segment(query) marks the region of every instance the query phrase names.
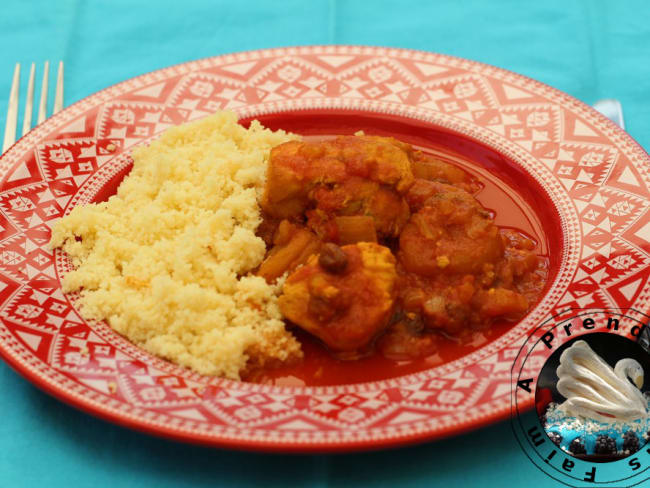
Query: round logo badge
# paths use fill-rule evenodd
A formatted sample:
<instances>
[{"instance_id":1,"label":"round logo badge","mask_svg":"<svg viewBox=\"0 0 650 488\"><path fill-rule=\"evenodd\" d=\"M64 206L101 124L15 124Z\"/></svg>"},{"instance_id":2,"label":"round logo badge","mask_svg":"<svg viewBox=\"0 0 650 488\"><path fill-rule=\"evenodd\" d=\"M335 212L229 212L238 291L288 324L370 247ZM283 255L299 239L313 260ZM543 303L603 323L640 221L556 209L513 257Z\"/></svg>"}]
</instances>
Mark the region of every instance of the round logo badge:
<instances>
[{"instance_id":1,"label":"round logo badge","mask_svg":"<svg viewBox=\"0 0 650 488\"><path fill-rule=\"evenodd\" d=\"M535 329L520 349L512 367L512 426L515 437L529 459L547 475L569 486L633 486L650 479L650 444L646 445L650 432L650 317L635 310L574 309L550 319Z\"/></svg>"}]
</instances>

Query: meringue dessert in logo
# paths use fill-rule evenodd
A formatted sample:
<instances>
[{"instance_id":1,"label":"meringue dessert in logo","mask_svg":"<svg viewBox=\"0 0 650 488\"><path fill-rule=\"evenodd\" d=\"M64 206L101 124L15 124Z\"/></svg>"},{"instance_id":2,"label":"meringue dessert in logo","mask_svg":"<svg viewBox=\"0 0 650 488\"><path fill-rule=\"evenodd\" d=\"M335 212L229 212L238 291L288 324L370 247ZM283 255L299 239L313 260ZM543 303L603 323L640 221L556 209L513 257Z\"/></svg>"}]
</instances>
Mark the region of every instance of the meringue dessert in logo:
<instances>
[{"instance_id":1,"label":"meringue dessert in logo","mask_svg":"<svg viewBox=\"0 0 650 488\"><path fill-rule=\"evenodd\" d=\"M561 403L551 403L546 413L544 427L551 440L565 451L576 456L595 457L602 456L614 459L627 456L639 450L646 442L650 425L650 397L640 391L644 382L644 371L640 363L631 357L618 360L613 368L605 361L584 340L578 340L561 354L559 366L556 371L558 379L557 390L566 400Z\"/></svg>"}]
</instances>

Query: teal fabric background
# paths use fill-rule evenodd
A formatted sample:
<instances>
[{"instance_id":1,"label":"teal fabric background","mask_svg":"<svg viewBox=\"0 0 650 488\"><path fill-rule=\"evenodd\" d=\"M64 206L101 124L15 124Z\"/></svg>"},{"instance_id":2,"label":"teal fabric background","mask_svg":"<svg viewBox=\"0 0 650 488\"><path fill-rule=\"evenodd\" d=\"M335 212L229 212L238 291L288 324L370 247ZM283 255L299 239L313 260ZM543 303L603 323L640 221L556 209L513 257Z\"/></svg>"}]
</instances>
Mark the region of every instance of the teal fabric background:
<instances>
[{"instance_id":1,"label":"teal fabric background","mask_svg":"<svg viewBox=\"0 0 650 488\"><path fill-rule=\"evenodd\" d=\"M14 62L66 62L66 106L109 85L158 68L198 58L251 49L306 44L368 44L421 49L478 60L533 77L589 103L604 97L616 97L623 103L628 131L646 150L650 145L650 102L648 77L650 73L650 9L644 0L618 2L550 0L542 2L464 0L398 2L385 0L362 1L340 0L234 1L158 0L154 2L60 0L31 2L5 0L0 18L0 127L4 127L7 101ZM98 420L44 395L1 362L0 367L0 487L113 487L356 486L388 487L453 486L557 486L526 459L516 443L507 421L459 437L397 450L346 455L294 456L232 452L185 445L143 435Z\"/></svg>"}]
</instances>

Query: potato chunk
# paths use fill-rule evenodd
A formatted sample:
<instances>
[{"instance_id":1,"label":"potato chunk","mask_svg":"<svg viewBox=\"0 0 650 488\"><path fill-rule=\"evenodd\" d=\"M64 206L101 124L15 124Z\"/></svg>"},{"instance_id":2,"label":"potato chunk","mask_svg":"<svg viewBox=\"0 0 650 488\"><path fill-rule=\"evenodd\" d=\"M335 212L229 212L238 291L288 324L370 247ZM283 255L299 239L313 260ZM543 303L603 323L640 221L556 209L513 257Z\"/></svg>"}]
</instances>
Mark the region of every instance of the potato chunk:
<instances>
[{"instance_id":1,"label":"potato chunk","mask_svg":"<svg viewBox=\"0 0 650 488\"><path fill-rule=\"evenodd\" d=\"M306 262L310 256L317 253L320 248L321 244L316 235L308 230L299 227L285 220L280 223L274 237L273 243L274 245L261 265L257 273L260 276L264 277L267 282L271 283L288 271L290 272L298 266Z\"/></svg>"}]
</instances>

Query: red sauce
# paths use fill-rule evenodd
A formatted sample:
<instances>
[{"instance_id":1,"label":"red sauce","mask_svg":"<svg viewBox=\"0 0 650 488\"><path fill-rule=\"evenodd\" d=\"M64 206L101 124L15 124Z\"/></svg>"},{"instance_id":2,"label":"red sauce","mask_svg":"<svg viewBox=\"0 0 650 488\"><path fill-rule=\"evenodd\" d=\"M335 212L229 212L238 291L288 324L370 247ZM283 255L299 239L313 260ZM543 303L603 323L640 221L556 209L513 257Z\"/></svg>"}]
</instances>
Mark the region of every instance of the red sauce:
<instances>
[{"instance_id":1,"label":"red sauce","mask_svg":"<svg viewBox=\"0 0 650 488\"><path fill-rule=\"evenodd\" d=\"M267 384L282 386L310 386L365 382L396 377L428 369L454 360L473 352L501 336L514 326L514 322L500 321L493 324L486 330L474 332L461 343L457 340L440 335L437 338L438 348L436 354L420 359L399 361L388 359L377 353L367 357L351 361L345 361L337 359L331 355L323 344L299 329L293 331L302 344L305 358L298 364L280 367L259 372L246 380ZM539 218L527 202L512 188L484 168L449 150L425 148L419 148L426 152L442 158L462 168L473 175L480 181L482 188L475 196L479 202L493 213L495 222L499 227L515 229L533 240L536 246L534 251L547 264L549 260L549 246ZM549 285L550 278L545 285Z\"/></svg>"},{"instance_id":2,"label":"red sauce","mask_svg":"<svg viewBox=\"0 0 650 488\"><path fill-rule=\"evenodd\" d=\"M460 344L455 341L441 337L440 349L435 355L414 360L402 361L393 361L377 353L367 357L350 361L337 360L327 350L324 345L306 333L298 329L291 329L303 346L304 358L300 364L267 370L246 381L281 386L320 386L367 382L397 377L425 370L460 358L478 349L507 332L514 324L506 322L500 322L492 325L490 329L481 333L475 333L471 344Z\"/></svg>"}]
</instances>

